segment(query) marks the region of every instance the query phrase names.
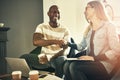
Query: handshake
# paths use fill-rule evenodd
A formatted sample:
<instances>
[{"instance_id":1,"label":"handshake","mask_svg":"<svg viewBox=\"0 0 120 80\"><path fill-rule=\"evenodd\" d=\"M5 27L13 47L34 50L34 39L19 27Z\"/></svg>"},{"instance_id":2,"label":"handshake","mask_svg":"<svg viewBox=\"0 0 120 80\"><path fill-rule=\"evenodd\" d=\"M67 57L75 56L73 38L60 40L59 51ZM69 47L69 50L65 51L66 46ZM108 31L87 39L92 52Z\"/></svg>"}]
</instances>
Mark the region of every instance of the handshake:
<instances>
[{"instance_id":1,"label":"handshake","mask_svg":"<svg viewBox=\"0 0 120 80\"><path fill-rule=\"evenodd\" d=\"M59 45L61 48L66 49L68 46L68 42L64 40L56 40L55 44Z\"/></svg>"},{"instance_id":2,"label":"handshake","mask_svg":"<svg viewBox=\"0 0 120 80\"><path fill-rule=\"evenodd\" d=\"M54 44L59 46L60 48L64 48L63 49L53 55L49 55L44 53L38 55L39 61L41 64L45 64L51 60L51 59L56 58L59 56L60 56L64 55L64 51L68 48L68 42L64 40L54 40Z\"/></svg>"}]
</instances>

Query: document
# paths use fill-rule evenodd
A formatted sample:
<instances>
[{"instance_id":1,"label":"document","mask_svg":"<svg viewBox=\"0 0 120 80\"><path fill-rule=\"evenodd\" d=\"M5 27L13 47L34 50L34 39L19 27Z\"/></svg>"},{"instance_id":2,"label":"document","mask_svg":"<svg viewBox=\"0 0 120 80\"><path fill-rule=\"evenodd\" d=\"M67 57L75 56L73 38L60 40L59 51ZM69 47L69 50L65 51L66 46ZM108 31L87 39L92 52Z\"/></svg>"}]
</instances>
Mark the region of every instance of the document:
<instances>
[{"instance_id":1,"label":"document","mask_svg":"<svg viewBox=\"0 0 120 80\"><path fill-rule=\"evenodd\" d=\"M47 76L42 79L45 80L64 80L54 75L52 75L48 74Z\"/></svg>"}]
</instances>

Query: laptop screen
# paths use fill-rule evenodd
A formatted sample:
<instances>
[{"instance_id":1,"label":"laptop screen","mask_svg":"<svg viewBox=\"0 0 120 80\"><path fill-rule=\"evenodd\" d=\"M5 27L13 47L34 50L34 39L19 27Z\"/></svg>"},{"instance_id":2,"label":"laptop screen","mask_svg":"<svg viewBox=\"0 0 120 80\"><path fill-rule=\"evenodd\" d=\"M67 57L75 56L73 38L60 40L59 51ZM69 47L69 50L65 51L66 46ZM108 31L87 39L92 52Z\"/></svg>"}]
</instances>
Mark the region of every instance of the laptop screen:
<instances>
[{"instance_id":1,"label":"laptop screen","mask_svg":"<svg viewBox=\"0 0 120 80\"><path fill-rule=\"evenodd\" d=\"M22 71L22 76L25 77L29 77L29 73L30 69L26 61L24 60L26 59L16 58L12 58L6 57L6 62L7 60L8 65L11 69L13 71Z\"/></svg>"}]
</instances>

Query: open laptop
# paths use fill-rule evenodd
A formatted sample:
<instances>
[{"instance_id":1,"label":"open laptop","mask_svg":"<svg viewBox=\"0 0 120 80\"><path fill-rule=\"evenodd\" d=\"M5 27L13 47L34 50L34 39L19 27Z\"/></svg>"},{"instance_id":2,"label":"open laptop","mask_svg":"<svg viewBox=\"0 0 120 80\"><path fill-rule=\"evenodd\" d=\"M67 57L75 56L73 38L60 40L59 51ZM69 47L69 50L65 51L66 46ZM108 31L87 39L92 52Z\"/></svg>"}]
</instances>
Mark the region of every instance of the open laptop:
<instances>
[{"instance_id":1,"label":"open laptop","mask_svg":"<svg viewBox=\"0 0 120 80\"><path fill-rule=\"evenodd\" d=\"M24 60L26 59L18 58L13 58L7 57L5 58L12 71L16 71L17 70L22 71L22 77L27 78L29 77L29 73L30 69L26 61ZM50 73L51 72L43 71L39 71L39 75L40 73L39 77L43 77Z\"/></svg>"},{"instance_id":2,"label":"open laptop","mask_svg":"<svg viewBox=\"0 0 120 80\"><path fill-rule=\"evenodd\" d=\"M30 70L30 69L26 61L24 60L26 59L16 58L11 58L7 57L5 58L12 71L19 71L17 70L22 71L22 76L28 78L29 76L29 74L28 74Z\"/></svg>"}]
</instances>

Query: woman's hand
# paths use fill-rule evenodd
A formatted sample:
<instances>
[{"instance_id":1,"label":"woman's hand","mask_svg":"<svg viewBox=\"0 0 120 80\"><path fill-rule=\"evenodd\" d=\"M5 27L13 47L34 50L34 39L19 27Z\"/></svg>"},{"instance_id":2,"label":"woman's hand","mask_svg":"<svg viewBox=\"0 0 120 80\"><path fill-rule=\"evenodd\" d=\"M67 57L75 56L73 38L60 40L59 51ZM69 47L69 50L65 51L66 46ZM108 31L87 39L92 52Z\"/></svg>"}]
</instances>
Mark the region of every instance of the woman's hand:
<instances>
[{"instance_id":1,"label":"woman's hand","mask_svg":"<svg viewBox=\"0 0 120 80\"><path fill-rule=\"evenodd\" d=\"M94 58L91 56L81 56L77 59L82 60L89 60L94 61Z\"/></svg>"}]
</instances>

